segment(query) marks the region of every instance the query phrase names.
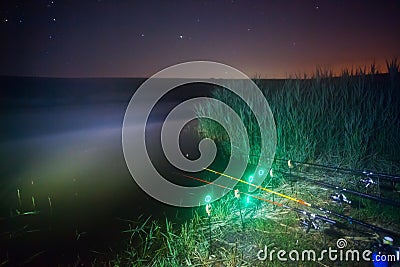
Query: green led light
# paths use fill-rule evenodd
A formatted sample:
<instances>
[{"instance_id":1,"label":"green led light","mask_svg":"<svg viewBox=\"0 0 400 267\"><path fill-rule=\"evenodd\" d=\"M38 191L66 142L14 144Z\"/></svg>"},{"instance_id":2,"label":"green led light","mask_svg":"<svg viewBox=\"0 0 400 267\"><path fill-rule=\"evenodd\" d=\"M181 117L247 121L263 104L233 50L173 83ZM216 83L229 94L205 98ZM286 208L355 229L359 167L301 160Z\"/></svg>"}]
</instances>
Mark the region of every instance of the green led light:
<instances>
[{"instance_id":1,"label":"green led light","mask_svg":"<svg viewBox=\"0 0 400 267\"><path fill-rule=\"evenodd\" d=\"M248 182L249 181L251 183L253 181L254 177L253 175L249 176Z\"/></svg>"},{"instance_id":2,"label":"green led light","mask_svg":"<svg viewBox=\"0 0 400 267\"><path fill-rule=\"evenodd\" d=\"M209 195L208 194L205 198L205 202L208 203L211 201L211 196Z\"/></svg>"},{"instance_id":3,"label":"green led light","mask_svg":"<svg viewBox=\"0 0 400 267\"><path fill-rule=\"evenodd\" d=\"M260 177L261 176L264 175L264 170L262 169L260 169L258 173Z\"/></svg>"},{"instance_id":4,"label":"green led light","mask_svg":"<svg viewBox=\"0 0 400 267\"><path fill-rule=\"evenodd\" d=\"M247 204L250 203L250 196L247 196L246 198L246 202Z\"/></svg>"}]
</instances>

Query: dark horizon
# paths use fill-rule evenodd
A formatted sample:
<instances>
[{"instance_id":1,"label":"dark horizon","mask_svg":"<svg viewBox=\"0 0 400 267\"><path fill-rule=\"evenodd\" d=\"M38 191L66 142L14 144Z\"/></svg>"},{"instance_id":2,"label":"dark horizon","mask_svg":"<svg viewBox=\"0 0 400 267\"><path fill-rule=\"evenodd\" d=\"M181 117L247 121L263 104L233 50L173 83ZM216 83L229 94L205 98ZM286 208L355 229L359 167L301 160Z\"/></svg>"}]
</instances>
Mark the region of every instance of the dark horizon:
<instances>
[{"instance_id":1,"label":"dark horizon","mask_svg":"<svg viewBox=\"0 0 400 267\"><path fill-rule=\"evenodd\" d=\"M71 80L98 79L125 79L146 80L152 77L138 77L130 76L132 77L124 76L88 76L76 77L54 76L45 76L23 75L4 75L0 74L0 78L22 78L22 79L26 78L51 79L60 79ZM315 78L316 71L308 73L300 73L286 74L289 76L281 77L269 77L249 76L250 79L272 80L280 80L303 79L311 79ZM370 65L364 65L362 66L355 66L352 68L346 68L338 70L335 72L331 69L320 68L320 70L331 72L334 78L340 78L343 71L349 71L350 76L357 76L359 70L366 70L366 75L370 75ZM386 66L377 69L377 73L373 75L388 75L390 74L387 70ZM197 77L158 77L158 79L179 79L186 80L194 79ZM212 77L208 79L222 79L220 78L212 78ZM318 66L314 69L317 70Z\"/></svg>"}]
</instances>

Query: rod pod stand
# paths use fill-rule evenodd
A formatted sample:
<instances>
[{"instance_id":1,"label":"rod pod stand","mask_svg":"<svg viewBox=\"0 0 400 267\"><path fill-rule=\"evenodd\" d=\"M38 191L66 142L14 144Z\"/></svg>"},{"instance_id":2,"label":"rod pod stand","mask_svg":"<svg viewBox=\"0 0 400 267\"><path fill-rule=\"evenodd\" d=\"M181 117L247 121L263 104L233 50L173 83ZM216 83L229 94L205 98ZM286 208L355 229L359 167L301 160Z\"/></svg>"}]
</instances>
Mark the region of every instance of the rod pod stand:
<instances>
[{"instance_id":1,"label":"rod pod stand","mask_svg":"<svg viewBox=\"0 0 400 267\"><path fill-rule=\"evenodd\" d=\"M212 208L210 203L209 203L207 204L206 205L206 212L208 216L209 235L209 257L211 257L212 253L212 238L211 221L211 210Z\"/></svg>"}]
</instances>

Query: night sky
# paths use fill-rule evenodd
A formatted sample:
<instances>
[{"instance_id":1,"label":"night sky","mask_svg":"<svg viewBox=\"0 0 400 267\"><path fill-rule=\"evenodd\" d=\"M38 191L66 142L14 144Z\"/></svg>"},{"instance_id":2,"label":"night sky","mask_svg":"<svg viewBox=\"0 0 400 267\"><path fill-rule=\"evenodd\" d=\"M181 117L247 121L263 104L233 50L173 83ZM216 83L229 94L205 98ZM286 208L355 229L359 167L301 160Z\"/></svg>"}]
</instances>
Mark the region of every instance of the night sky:
<instances>
[{"instance_id":1,"label":"night sky","mask_svg":"<svg viewBox=\"0 0 400 267\"><path fill-rule=\"evenodd\" d=\"M0 0L0 75L67 77L147 77L170 65L192 60L209 60L225 63L241 70L251 77L258 75L267 78L285 77L290 74L312 72L317 65L331 68L335 71L348 67L372 63L373 59L384 72L384 61L400 55L400 1L225 1L116 1L106 0L90 1L8 1Z\"/></svg>"}]
</instances>

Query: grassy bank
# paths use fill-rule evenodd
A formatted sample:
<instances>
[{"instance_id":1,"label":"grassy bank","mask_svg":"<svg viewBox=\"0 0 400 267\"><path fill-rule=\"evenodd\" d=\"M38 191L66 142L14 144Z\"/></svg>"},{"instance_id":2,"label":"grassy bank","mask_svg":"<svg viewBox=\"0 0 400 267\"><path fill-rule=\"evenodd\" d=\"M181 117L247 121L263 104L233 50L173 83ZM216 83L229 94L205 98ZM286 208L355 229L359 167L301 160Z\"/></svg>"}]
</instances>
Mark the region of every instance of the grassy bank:
<instances>
[{"instance_id":1,"label":"grassy bank","mask_svg":"<svg viewBox=\"0 0 400 267\"><path fill-rule=\"evenodd\" d=\"M395 59L387 63L388 74L378 74L374 65L354 71L345 70L340 77L335 77L328 71L317 70L314 76L272 81L255 80L268 102L274 116L277 133L277 144L276 157L286 159L357 169L364 169L400 174L400 87L399 64ZM320 251L329 247L336 248L337 238L345 238L348 242L348 249L371 249L372 244L382 238L381 234L342 220L333 225L318 220L319 228L307 230L304 226L305 217L279 205L304 208L299 204L260 190L249 196L242 186L240 199L235 198L232 192L212 204L212 211L210 217L206 214L204 207L194 209L193 218L182 225L173 225L170 221L158 222L149 219L142 223L133 223L126 232L130 241L127 251L119 255L114 264L122 266L128 263L138 266L282 266L288 263L277 261L262 261L257 258L257 253L266 247L271 250L312 249ZM283 174L269 175L263 185L267 189L276 191L377 226L396 231L400 225L400 216L394 207L380 204L373 201L351 196L353 201L351 205L333 202L330 197L334 191L300 180L293 181ZM215 87L213 97L226 103L238 113L248 132L251 153L249 164L256 164L261 148L259 142L261 130L252 112L244 102L227 90ZM332 174L296 166L289 171L288 167L275 161L273 168L311 177L373 195L378 195L376 188L365 188L359 185L357 176L337 172ZM212 138L225 156L230 157L229 138L222 126L208 119L200 119L198 129L201 136ZM333 264L344 266L352 266L363 263L332 261L325 259L318 262L300 262L307 266L329 266ZM212 117L220 111L217 106L210 105L197 107L197 114ZM400 199L399 186L391 184L385 197L396 200ZM226 115L224 127L230 127L233 133L238 125L230 124L230 118ZM297 267L299 262L288 262Z\"/></svg>"}]
</instances>

